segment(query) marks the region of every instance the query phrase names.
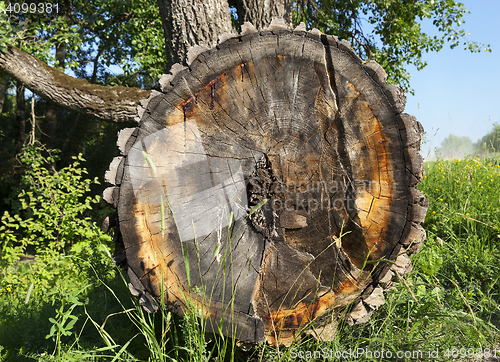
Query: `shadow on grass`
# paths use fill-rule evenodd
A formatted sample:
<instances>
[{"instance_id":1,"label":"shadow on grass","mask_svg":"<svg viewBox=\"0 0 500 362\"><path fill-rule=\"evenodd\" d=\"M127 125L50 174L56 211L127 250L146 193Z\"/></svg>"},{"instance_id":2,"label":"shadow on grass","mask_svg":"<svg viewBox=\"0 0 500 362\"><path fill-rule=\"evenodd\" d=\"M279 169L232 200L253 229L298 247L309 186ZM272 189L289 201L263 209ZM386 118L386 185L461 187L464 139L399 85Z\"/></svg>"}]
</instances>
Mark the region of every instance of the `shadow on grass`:
<instances>
[{"instance_id":1,"label":"shadow on grass","mask_svg":"<svg viewBox=\"0 0 500 362\"><path fill-rule=\"evenodd\" d=\"M103 359L112 359L121 347L127 345L126 350L130 353L129 360L150 361L151 355L141 331L130 319L125 310L133 310L137 306L133 301L130 292L120 276L116 276L107 281L107 286L103 284L92 286L79 296L79 300L85 304L85 308L78 306L71 313L79 319L71 330L71 335L61 337L62 351L81 351L90 352L107 347L97 328L87 316L85 310L93 321L104 328L117 346L115 350L104 353L95 353ZM0 361L29 361L51 359L50 355L56 355L56 342L52 339L46 339L52 325L48 318L54 318L61 305L61 300L57 300L53 303L49 300L30 300L28 304L24 303L22 292L6 294L0 299L0 347ZM188 349L198 347L186 345L186 334L191 326L185 326L184 316L172 315L171 331L164 341L168 339L166 353L182 360L188 360ZM228 360L247 361L255 352L254 348L246 351L238 347L234 350L232 356L218 356L215 342L217 337L206 333L206 349L216 351L212 356L218 360ZM152 315L157 341L162 340L161 321L161 312ZM173 332L176 336L176 345L173 344ZM119 360L128 360L125 355Z\"/></svg>"},{"instance_id":2,"label":"shadow on grass","mask_svg":"<svg viewBox=\"0 0 500 362\"><path fill-rule=\"evenodd\" d=\"M48 298L40 300L32 299L25 305L24 296L11 293L3 295L0 304L0 345L4 348L3 353L5 360L25 361L32 361L34 355L52 354L55 349L55 342L51 339L46 339L52 325L48 318L55 318L57 309L61 307L61 300L52 301ZM80 301L84 303L89 314L98 324L102 324L110 314L123 312L122 306L118 303L113 295L104 285L92 286L79 296ZM71 335L61 337L63 346L77 348L93 349L106 346L93 324L88 320L83 307L77 305L72 314L78 317L78 321L71 330ZM124 313L111 316L106 323L106 330L114 337L117 344L124 344L137 334L137 329ZM130 294L120 277L117 276L107 282L125 306L133 308L133 304L130 298ZM140 351L142 347L140 339L134 338L130 345L130 349Z\"/></svg>"}]
</instances>

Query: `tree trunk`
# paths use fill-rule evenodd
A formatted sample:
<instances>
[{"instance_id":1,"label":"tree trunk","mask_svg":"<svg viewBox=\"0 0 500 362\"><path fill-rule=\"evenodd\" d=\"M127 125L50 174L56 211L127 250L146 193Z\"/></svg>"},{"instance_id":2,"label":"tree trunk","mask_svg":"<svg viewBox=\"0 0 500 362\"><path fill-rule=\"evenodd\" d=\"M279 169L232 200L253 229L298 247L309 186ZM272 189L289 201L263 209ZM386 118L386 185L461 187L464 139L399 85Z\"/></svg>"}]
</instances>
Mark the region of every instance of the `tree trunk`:
<instances>
[{"instance_id":1,"label":"tree trunk","mask_svg":"<svg viewBox=\"0 0 500 362\"><path fill-rule=\"evenodd\" d=\"M7 93L9 83L9 79L7 75L0 73L0 117L3 111L3 106L5 101L5 97Z\"/></svg>"},{"instance_id":2,"label":"tree trunk","mask_svg":"<svg viewBox=\"0 0 500 362\"><path fill-rule=\"evenodd\" d=\"M56 146L56 136L57 132L58 116L60 112L60 109L54 102L48 101L43 124L43 129L41 141L48 149L54 149ZM63 73L65 68L66 48L66 42L62 41L56 46L55 59L56 67ZM64 21L68 19L71 6L68 0L64 0L60 5L60 11L57 15Z\"/></svg>"},{"instance_id":3,"label":"tree trunk","mask_svg":"<svg viewBox=\"0 0 500 362\"><path fill-rule=\"evenodd\" d=\"M218 35L231 31L231 19L227 0L210 0L206 1L194 0L158 0L158 4L163 26L165 39L166 55L169 62L169 67L175 63L183 63L188 50L192 46L197 45L211 47L216 46L218 39Z\"/></svg>"},{"instance_id":4,"label":"tree trunk","mask_svg":"<svg viewBox=\"0 0 500 362\"><path fill-rule=\"evenodd\" d=\"M25 115L25 87L23 83L17 80L16 85L16 114L15 135L14 146L15 144L16 153L19 153L21 151L26 140L25 129L25 124L26 120Z\"/></svg>"},{"instance_id":5,"label":"tree trunk","mask_svg":"<svg viewBox=\"0 0 500 362\"><path fill-rule=\"evenodd\" d=\"M57 121L58 117L59 109L56 104L50 101L47 101L47 105L45 115L43 122L43 128L42 126L43 131L41 135L41 141L47 149L52 149L56 148Z\"/></svg>"},{"instance_id":6,"label":"tree trunk","mask_svg":"<svg viewBox=\"0 0 500 362\"><path fill-rule=\"evenodd\" d=\"M70 144L71 138L77 126L80 121L81 116L82 115L78 114L74 117L72 117L71 123L69 128L65 136L61 146L61 149L63 153L67 152L68 148Z\"/></svg>"},{"instance_id":7,"label":"tree trunk","mask_svg":"<svg viewBox=\"0 0 500 362\"><path fill-rule=\"evenodd\" d=\"M42 134L41 141L48 149L52 149L56 147L56 136L57 132L58 116L60 112L60 108L52 101L47 101L47 106L44 119L43 126L43 130ZM56 49L56 63L58 64L61 71L64 72L65 48L65 44L63 41Z\"/></svg>"},{"instance_id":8,"label":"tree trunk","mask_svg":"<svg viewBox=\"0 0 500 362\"><path fill-rule=\"evenodd\" d=\"M137 119L136 109L140 99L147 98L151 92L137 88L117 87L94 85L84 80L71 77L48 65L34 57L14 47L9 47L6 52L0 52L0 70L22 83L33 92L47 100L51 101L59 106L100 119L115 122L133 122Z\"/></svg>"},{"instance_id":9,"label":"tree trunk","mask_svg":"<svg viewBox=\"0 0 500 362\"><path fill-rule=\"evenodd\" d=\"M238 20L241 26L245 22L250 22L259 29L262 29L270 24L272 19L278 17L283 18L286 23L291 24L292 20L292 2L288 0L271 1L269 0L235 0L229 3L237 8Z\"/></svg>"},{"instance_id":10,"label":"tree trunk","mask_svg":"<svg viewBox=\"0 0 500 362\"><path fill-rule=\"evenodd\" d=\"M404 113L405 96L399 87L385 84L387 75L376 62L363 63L353 52L349 43L317 32L305 32L303 25L292 32L282 22L274 21L268 30L259 32L247 25L242 33L197 56L189 57L189 68L175 67L164 88L165 94L155 95L143 103L141 126L120 132L118 143L122 155L114 159L105 179L115 185L105 190L103 198L117 208L119 223L119 248L114 260L121 263L125 254L131 280L130 289L148 311L155 311L163 293L170 308L181 314L192 306L203 315L208 329L249 342L289 343L303 331L312 327L324 337L344 310L348 323L363 322L383 303L383 289L389 287L397 276L407 273L411 264L407 254L417 251L426 235L420 225L424 219L428 201L416 188L423 176L423 165L419 150L423 130L415 118Z\"/></svg>"}]
</instances>

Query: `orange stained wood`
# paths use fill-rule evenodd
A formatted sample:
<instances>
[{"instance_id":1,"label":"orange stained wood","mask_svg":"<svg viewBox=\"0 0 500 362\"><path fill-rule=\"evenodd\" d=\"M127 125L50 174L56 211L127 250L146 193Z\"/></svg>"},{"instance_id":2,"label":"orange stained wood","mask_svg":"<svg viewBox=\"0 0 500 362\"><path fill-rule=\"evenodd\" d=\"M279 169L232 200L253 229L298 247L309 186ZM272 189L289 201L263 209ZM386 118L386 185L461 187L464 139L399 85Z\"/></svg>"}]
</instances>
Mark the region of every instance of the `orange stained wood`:
<instances>
[{"instance_id":1,"label":"orange stained wood","mask_svg":"<svg viewBox=\"0 0 500 362\"><path fill-rule=\"evenodd\" d=\"M355 178L359 180L366 180L370 182L368 190L358 189L355 202L360 220L367 248L370 254L369 259L373 259L384 256L387 245L384 241L385 235L385 226L388 222L391 214L392 184L389 155L387 151L390 138L385 135L383 127L364 98L351 82L345 81L351 92L349 98L344 100L350 104L343 109L351 109L356 120L362 120L359 124L361 132L364 138L350 150L356 155L357 167L354 168ZM361 152L364 144L369 152Z\"/></svg>"},{"instance_id":2,"label":"orange stained wood","mask_svg":"<svg viewBox=\"0 0 500 362\"><path fill-rule=\"evenodd\" d=\"M176 200L186 207L179 212L191 217L190 195L225 178L226 169L218 164L226 162L231 175L240 167L247 190L246 206L263 197L274 201L276 212L272 214L266 210L241 223L246 226L235 247L238 256L228 272L238 271L235 285L217 281L210 273L220 258L210 251L217 241L215 233L203 238L204 244L177 234L172 216L165 207L160 211L161 198L149 179L141 180L140 190L120 189L119 219L130 268L141 280L142 287L130 272L133 283L159 298L162 292L176 313L191 311L214 322L227 321L227 327L236 320L249 340L262 340L265 327L267 341L289 342L307 326L322 328L329 320L334 326L340 309L358 298L373 281L373 288L379 282L372 276L379 259L392 258L407 240L400 230L410 223L411 214L405 219L407 197L414 197L404 175L404 168L415 165L419 158L403 155L402 135L415 136L403 116L404 125L394 112L399 103L388 98L377 67L362 64L349 50L325 44L323 37L314 40L293 33L286 35L261 33L244 37L206 53L174 77L173 88L149 104L147 113L125 149L132 143L165 161L163 172L154 159L163 180L181 180L180 184L165 182L169 189L162 196L174 205ZM124 151L125 160L123 185L135 186L130 169L135 156ZM230 202L222 197L211 203L202 198L200 209L206 206L198 220L203 220L217 208L217 203ZM248 181L253 179L272 183L271 187L249 187ZM270 188L281 182L300 188L275 191ZM213 282L215 299L202 291L206 282ZM185 267L184 249L179 248L185 238L191 263ZM230 299L230 286L241 301L237 306ZM189 276L187 270L207 270L206 274ZM122 200L123 191L129 191L134 201ZM182 166L172 163L170 154L178 157ZM193 152L186 151L192 140L197 142ZM206 218L207 233L214 222ZM161 130L162 125L179 127ZM267 159L263 168L258 159ZM148 168L140 165L137 173ZM324 183L324 187L307 187ZM157 137L146 138L158 131Z\"/></svg>"},{"instance_id":3,"label":"orange stained wood","mask_svg":"<svg viewBox=\"0 0 500 362\"><path fill-rule=\"evenodd\" d=\"M360 95L360 93L356 88L351 82L348 81L346 82L347 84L351 89L354 93L353 99L354 98Z\"/></svg>"},{"instance_id":4,"label":"orange stained wood","mask_svg":"<svg viewBox=\"0 0 500 362\"><path fill-rule=\"evenodd\" d=\"M145 275L137 275L141 279L149 279L149 283L152 288L150 292L154 295L159 297L162 291L160 290L163 284L165 300L171 302L177 301L185 305L186 289L186 285L179 285L179 277L185 274L185 270L181 270L182 263L177 262L173 263L169 263L179 253L166 241L167 237L167 233L163 237L158 230L158 226L150 222L158 218L158 207L148 204L136 202L134 213L136 220L136 227L138 231L145 239L136 257L143 262L144 270ZM163 276L163 283L160 281ZM139 271L133 270L137 273Z\"/></svg>"},{"instance_id":5,"label":"orange stained wood","mask_svg":"<svg viewBox=\"0 0 500 362\"><path fill-rule=\"evenodd\" d=\"M372 255L379 256L384 243L378 243L384 236L384 227L390 214L391 194L391 180L388 163L390 162L387 152L388 143L379 120L374 115L367 102L358 97L363 97L352 83L346 82L352 91L352 99L359 99L353 105L356 118L364 120L359 126L365 138L361 141L368 146L369 152L360 155L359 161L362 166L356 169L360 180L366 180L375 183L377 189L359 193L355 202L358 209L366 244ZM175 113L169 116L169 125L185 121L189 118L193 118L201 129L207 126L207 117L228 95L228 90L242 95L244 104L258 99L251 81L255 71L254 63L245 62L215 77L190 97L179 102ZM296 329L305 325L325 312L342 304L342 300L364 286L357 286L347 278L337 290L326 293L310 304L300 303L293 309L279 309L262 318L267 330L278 329ZM183 263L169 264L169 250L173 247L158 233L151 235L152 226L148 225L147 205L137 205L141 221L141 235L150 235L150 243L141 253L147 262L147 267L153 269L159 266L164 279L167 297L182 300L186 297L181 291L187 286L179 286L179 275L184 275L185 271L177 267ZM313 152L297 160L308 169L318 167L319 156ZM287 176L297 183L306 175L297 170ZM197 301L193 301L206 317L210 317L210 308ZM158 274L152 284L156 288L155 293L159 293ZM151 255L157 255L158 265L152 262ZM228 75L238 82L229 85ZM377 159L377 166L371 166L374 155ZM278 61L283 61L285 57L277 54ZM172 255L176 255L176 251L171 250ZM380 194L387 196L381 199Z\"/></svg>"},{"instance_id":6,"label":"orange stained wood","mask_svg":"<svg viewBox=\"0 0 500 362\"><path fill-rule=\"evenodd\" d=\"M233 68L223 72L204 85L200 86L199 90L186 99L180 101L176 107L182 114L176 113L168 115L168 126L187 121L189 119L194 119L199 127L208 126L214 126L214 122L223 121L223 119L214 119L209 115L216 110L217 105L224 102L230 104L232 100L228 98L229 92L237 92L238 96L244 97L248 91L252 102L256 97L251 83L250 74L253 70L253 64L249 61L238 65ZM231 77L237 82L231 82Z\"/></svg>"},{"instance_id":7,"label":"orange stained wood","mask_svg":"<svg viewBox=\"0 0 500 362\"><path fill-rule=\"evenodd\" d=\"M360 190L362 191L358 191L358 195L355 201L357 208L361 211L359 212L364 211L367 215L370 211L373 203L374 198L370 193L365 190ZM361 215L360 214L360 219L362 219Z\"/></svg>"},{"instance_id":8,"label":"orange stained wood","mask_svg":"<svg viewBox=\"0 0 500 362\"><path fill-rule=\"evenodd\" d=\"M208 83L205 87L208 91L209 87L216 86L217 82L226 77L228 73L229 72L225 71Z\"/></svg>"},{"instance_id":9,"label":"orange stained wood","mask_svg":"<svg viewBox=\"0 0 500 362\"><path fill-rule=\"evenodd\" d=\"M346 279L343 284L338 287L335 292L331 291L319 297L316 302L309 304L301 302L293 309L280 308L277 312L273 312L262 318L267 330L273 331L271 330L279 331L283 329L298 329L305 326L316 318L322 315L333 308L345 306L348 303L343 303L344 297L358 291L360 288L354 284L348 279Z\"/></svg>"}]
</instances>

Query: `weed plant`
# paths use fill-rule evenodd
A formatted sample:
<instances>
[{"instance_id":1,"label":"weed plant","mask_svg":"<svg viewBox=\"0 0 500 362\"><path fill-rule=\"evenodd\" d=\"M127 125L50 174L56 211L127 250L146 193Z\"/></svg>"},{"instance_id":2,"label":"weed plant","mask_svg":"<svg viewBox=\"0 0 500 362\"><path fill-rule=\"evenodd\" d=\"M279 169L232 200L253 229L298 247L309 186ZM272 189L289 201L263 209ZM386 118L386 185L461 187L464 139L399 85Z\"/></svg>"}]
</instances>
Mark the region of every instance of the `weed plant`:
<instances>
[{"instance_id":1,"label":"weed plant","mask_svg":"<svg viewBox=\"0 0 500 362\"><path fill-rule=\"evenodd\" d=\"M500 163L498 159L469 159L426 163L427 173L420 187L431 203L424 226L428 237L419 253L411 257L415 269L406 278L406 284L400 282L385 296L386 302L365 324L350 326L340 320L331 341L318 341L306 333L289 347L274 347L264 343L257 346L238 346L234 339L206 332L202 313L190 303L184 316L177 316L164 309L164 301L160 300L159 313L148 315L130 294L123 273L110 264L109 245L110 237L97 230L90 219L85 219L85 212L74 212L72 218L66 221L76 232L56 242L42 236L34 238L36 228L27 224L35 222L36 209L45 210L53 198L43 199L44 206L21 201L29 191L19 196L20 206L16 214L5 216L0 231L3 254L0 306L0 360L85 361L301 361L374 361L475 360L494 355L500 357L499 339L500 315ZM41 258L42 252L36 253L34 262L22 262L19 257L50 247L51 258ZM87 197L84 192L66 203L64 208L81 207ZM41 185L35 176L32 184L39 185L38 192L48 195L50 180ZM80 164L75 164L71 176L84 175ZM89 183L82 177L72 181L74 187ZM41 179L50 179L53 173L44 171L38 174ZM47 223L47 232L57 227L58 223ZM44 167L42 163L27 168ZM63 193L76 192L67 188Z\"/></svg>"}]
</instances>

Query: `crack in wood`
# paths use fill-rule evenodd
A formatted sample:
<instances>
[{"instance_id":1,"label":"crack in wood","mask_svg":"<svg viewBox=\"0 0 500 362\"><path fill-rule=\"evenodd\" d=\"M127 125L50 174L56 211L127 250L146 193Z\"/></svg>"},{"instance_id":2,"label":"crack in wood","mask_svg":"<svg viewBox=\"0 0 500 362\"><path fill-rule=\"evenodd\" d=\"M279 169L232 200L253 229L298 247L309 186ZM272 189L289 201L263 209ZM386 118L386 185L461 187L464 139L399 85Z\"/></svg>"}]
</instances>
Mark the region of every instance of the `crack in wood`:
<instances>
[{"instance_id":1,"label":"crack in wood","mask_svg":"<svg viewBox=\"0 0 500 362\"><path fill-rule=\"evenodd\" d=\"M209 171L198 175L199 181L188 177L178 185L186 188L206 179L214 186L226 173L215 164L226 158L227 178L232 185L239 181L231 167L231 162L240 163L249 211L266 198L267 203L254 213L233 222L231 230L213 229L201 239L186 240L191 270L200 272L191 278L194 285L215 288L218 302L210 305L207 318L220 318L227 307L231 315L248 315L238 328L247 328L246 338L266 338L257 330L264 327L269 331L271 322L281 330L281 341L288 341L306 323L326 313L333 315L339 306L347 304L362 293L373 294L372 267L359 269L368 255L372 259L391 257L406 240L416 233L413 218L421 217L420 203L416 196L408 203L409 187L414 187L421 175L418 151L406 144L417 144L420 129L413 119L395 115L402 102L396 89L387 89L373 78L346 43L314 33L273 30L273 32L251 33L221 44L217 50L199 54L187 69L181 71L171 80L172 90L148 104L136 136L139 141L165 127L193 122L198 129ZM130 264L151 263L150 259L137 259L150 248L166 248L168 261L169 285L186 290L186 278L179 247L173 245L177 239L173 233L166 235L161 247L157 220L141 213L144 208L153 213L155 209L138 203L133 216L127 209L127 197L133 196L127 171L120 176L119 217L122 230L141 229L128 234L124 240ZM220 262L226 257L231 266L219 277L214 277L219 262L213 252L215 244L219 245ZM302 183L310 186L323 181L331 182L316 189L289 189L290 185ZM198 152L171 152L172 157L198 157ZM148 272L143 277L146 284L157 279ZM202 213L191 216L198 224L204 221ZM372 303L363 296L368 309L378 302L375 295ZM146 225L135 223L136 217L147 218ZM414 176L411 186L406 185L406 174ZM180 298L180 293L169 291L171 299ZM187 211L190 200L179 198ZM151 239L136 239L142 232ZM223 203L230 204L228 196L224 194ZM126 158L131 146L123 147ZM383 274L385 269L378 268L373 272ZM236 294L232 300L225 298L230 293ZM265 306L262 298L269 300L269 306ZM340 239L341 230L348 233ZM198 201L210 200L208 195ZM237 307L234 300L243 301ZM175 310L182 312L180 304Z\"/></svg>"}]
</instances>

